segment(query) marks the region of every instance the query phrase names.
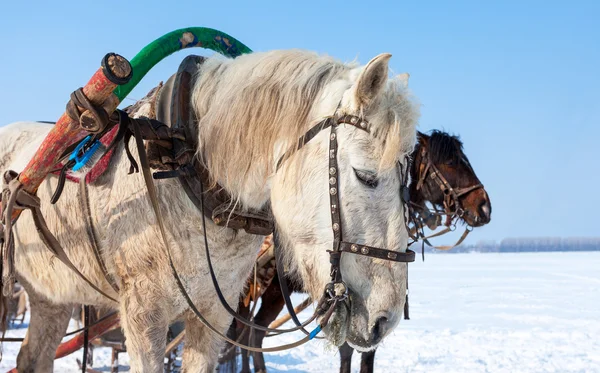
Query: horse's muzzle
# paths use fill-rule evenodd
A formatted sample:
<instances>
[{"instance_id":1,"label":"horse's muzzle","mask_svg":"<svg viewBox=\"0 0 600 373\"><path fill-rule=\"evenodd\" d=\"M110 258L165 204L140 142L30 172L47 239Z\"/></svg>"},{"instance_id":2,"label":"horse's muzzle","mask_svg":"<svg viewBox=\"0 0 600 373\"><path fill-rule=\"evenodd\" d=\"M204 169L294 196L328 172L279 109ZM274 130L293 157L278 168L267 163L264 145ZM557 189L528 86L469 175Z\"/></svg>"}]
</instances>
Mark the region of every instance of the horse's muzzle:
<instances>
[{"instance_id":1,"label":"horse's muzzle","mask_svg":"<svg viewBox=\"0 0 600 373\"><path fill-rule=\"evenodd\" d=\"M363 299L352 293L350 307L350 314L348 320L348 331L346 337L346 341L353 347L361 351L373 350L395 327L399 321L401 313L397 313L392 310L384 310L372 312L374 310L368 310Z\"/></svg>"}]
</instances>

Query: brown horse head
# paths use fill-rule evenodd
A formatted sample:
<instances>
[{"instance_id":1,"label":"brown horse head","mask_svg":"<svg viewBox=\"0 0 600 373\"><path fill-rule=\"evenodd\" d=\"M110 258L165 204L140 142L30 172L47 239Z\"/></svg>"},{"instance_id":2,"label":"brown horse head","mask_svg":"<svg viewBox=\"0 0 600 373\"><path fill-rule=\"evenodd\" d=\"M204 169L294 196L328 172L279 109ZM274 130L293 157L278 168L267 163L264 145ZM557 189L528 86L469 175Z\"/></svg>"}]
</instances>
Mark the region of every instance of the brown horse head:
<instances>
[{"instance_id":1,"label":"brown horse head","mask_svg":"<svg viewBox=\"0 0 600 373\"><path fill-rule=\"evenodd\" d=\"M457 216L470 226L475 227L483 226L491 221L491 202L487 193L477 176L463 150L463 145L459 138L438 130L434 130L428 135L418 132L418 142L412 155L413 161L411 171L412 182L410 189L412 202L417 205L425 206L425 202L428 201L437 208L441 208L449 216Z\"/></svg>"}]
</instances>

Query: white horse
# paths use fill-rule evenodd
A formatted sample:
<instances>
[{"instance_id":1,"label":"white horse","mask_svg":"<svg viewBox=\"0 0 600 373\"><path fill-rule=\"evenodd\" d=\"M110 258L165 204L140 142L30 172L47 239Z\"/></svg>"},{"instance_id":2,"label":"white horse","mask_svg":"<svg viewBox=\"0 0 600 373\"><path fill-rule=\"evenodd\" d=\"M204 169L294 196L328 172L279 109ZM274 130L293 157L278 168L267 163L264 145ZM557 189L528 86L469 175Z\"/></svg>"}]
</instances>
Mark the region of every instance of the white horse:
<instances>
[{"instance_id":1,"label":"white horse","mask_svg":"<svg viewBox=\"0 0 600 373\"><path fill-rule=\"evenodd\" d=\"M269 202L284 244L283 250L292 270L299 275L314 299L319 299L330 279L328 252L333 240L329 208L328 167L329 131L322 131L311 142L288 158L283 168L276 170L277 161L313 124L335 113L359 115L371 124L370 134L347 124L338 128L341 222L348 241L404 252L407 244L397 167L415 145L418 108L405 86L396 79L388 79L389 54L378 55L365 66L348 65L310 52L291 50L248 54L234 59L208 58L195 80L191 104L198 117L199 154L214 181L225 188L242 207L259 209ZM30 212L24 211L15 227L17 277L31 297L31 323L17 359L19 372L52 372L54 352L66 330L74 303L108 306L119 309L133 372L162 372L168 324L181 317L187 324L183 359L185 372L212 372L222 342L192 314L171 273L165 250L141 175L127 175L129 164L121 146L114 156L110 170L89 187L91 209L104 260L110 274L116 278L120 289L118 295L108 284L92 253L75 183L67 183L59 203L51 205L49 200L57 184L56 176L48 176L37 192L49 227L79 271L118 301L116 305L95 291L49 252L38 236ZM341 269L350 291L349 301L337 308L324 331L329 340L338 346L347 341L360 350L373 348L397 325L404 306L406 263L394 263L372 258L347 255L342 258ZM176 267L191 298L210 323L225 332L231 321L218 300L207 269L202 231L202 216L175 179L156 181ZM217 226L207 220L207 234L219 283L229 304L235 307L263 238ZM51 127L47 125L19 122L0 129L0 170L22 170Z\"/></svg>"}]
</instances>

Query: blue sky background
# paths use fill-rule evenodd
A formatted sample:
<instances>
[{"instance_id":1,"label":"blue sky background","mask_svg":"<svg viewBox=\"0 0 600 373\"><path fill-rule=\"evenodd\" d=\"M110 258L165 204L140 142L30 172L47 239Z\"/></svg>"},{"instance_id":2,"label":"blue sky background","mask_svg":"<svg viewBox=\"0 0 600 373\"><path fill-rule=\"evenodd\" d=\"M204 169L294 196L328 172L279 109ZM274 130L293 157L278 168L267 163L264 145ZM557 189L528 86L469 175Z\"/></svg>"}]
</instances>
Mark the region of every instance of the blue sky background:
<instances>
[{"instance_id":1,"label":"blue sky background","mask_svg":"<svg viewBox=\"0 0 600 373\"><path fill-rule=\"evenodd\" d=\"M0 125L20 120L56 120L62 112L70 93L89 79L106 52L115 52L131 58L145 45L165 33L182 27L201 26L216 28L234 36L256 51L287 48L302 48L329 54L343 61L358 59L362 64L381 52L392 52L391 68L397 73L411 73L410 86L422 104L421 130L442 129L462 136L466 152L492 199L493 213L490 226L475 230L468 242L501 239L508 236L599 236L596 208L600 202L600 149L600 1L506 1L498 2L372 1L222 2L194 1L104 1L100 3L84 1L11 1L0 4ZM174 72L185 53L198 53L202 50L189 50L170 57L155 68L129 97L140 98L151 88Z\"/></svg>"}]
</instances>

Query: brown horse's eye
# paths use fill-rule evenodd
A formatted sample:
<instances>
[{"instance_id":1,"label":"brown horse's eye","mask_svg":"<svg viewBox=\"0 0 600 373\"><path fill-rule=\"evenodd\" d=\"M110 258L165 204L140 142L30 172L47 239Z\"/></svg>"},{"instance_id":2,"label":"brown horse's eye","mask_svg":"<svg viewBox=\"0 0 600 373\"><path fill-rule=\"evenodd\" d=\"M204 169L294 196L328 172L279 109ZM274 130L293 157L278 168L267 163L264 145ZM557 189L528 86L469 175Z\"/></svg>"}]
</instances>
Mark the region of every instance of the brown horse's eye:
<instances>
[{"instance_id":1,"label":"brown horse's eye","mask_svg":"<svg viewBox=\"0 0 600 373\"><path fill-rule=\"evenodd\" d=\"M356 176L359 181L366 186L370 188L376 188L378 184L377 174L373 172L361 170L358 170L353 168Z\"/></svg>"},{"instance_id":2,"label":"brown horse's eye","mask_svg":"<svg viewBox=\"0 0 600 373\"><path fill-rule=\"evenodd\" d=\"M454 158L453 158L446 160L444 163L445 165L450 166L455 166L457 164Z\"/></svg>"}]
</instances>

